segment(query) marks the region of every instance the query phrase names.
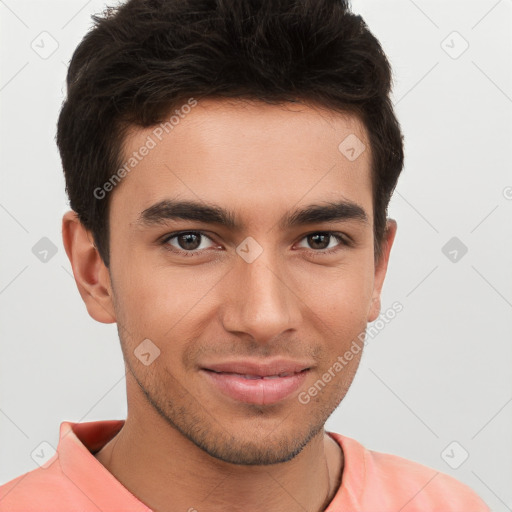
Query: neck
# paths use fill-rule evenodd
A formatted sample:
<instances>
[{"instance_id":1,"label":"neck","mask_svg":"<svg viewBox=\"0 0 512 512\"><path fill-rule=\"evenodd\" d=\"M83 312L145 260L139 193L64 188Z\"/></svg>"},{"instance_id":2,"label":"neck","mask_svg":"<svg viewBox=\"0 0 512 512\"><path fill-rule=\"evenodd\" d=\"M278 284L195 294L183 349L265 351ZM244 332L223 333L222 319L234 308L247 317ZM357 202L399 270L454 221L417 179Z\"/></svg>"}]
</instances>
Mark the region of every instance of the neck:
<instances>
[{"instance_id":1,"label":"neck","mask_svg":"<svg viewBox=\"0 0 512 512\"><path fill-rule=\"evenodd\" d=\"M165 422L158 414L144 416L144 423L129 417L120 432L96 454L96 458L133 494L155 512L201 511L218 512L226 510L247 510L248 502L253 512L300 512L306 511L319 512L325 509L339 488L343 464L343 454L339 445L322 430L295 458L285 463L263 466L243 466L227 463L210 456Z\"/></svg>"}]
</instances>

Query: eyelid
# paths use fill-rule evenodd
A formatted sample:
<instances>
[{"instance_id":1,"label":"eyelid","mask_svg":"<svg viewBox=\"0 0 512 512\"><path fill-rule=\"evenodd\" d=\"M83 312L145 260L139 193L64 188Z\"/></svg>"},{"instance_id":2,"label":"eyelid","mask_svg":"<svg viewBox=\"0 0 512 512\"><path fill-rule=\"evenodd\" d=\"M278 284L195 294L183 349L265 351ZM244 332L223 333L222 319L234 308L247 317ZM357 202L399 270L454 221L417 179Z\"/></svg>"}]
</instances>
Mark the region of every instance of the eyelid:
<instances>
[{"instance_id":1,"label":"eyelid","mask_svg":"<svg viewBox=\"0 0 512 512\"><path fill-rule=\"evenodd\" d=\"M342 250L346 248L353 247L355 242L350 237L344 233L332 231L318 230L306 234L302 236L299 242L305 239L309 236L316 234L328 235L338 241L338 244L334 247L327 249L314 250L305 248L309 255L313 257L319 257L326 256L337 253Z\"/></svg>"},{"instance_id":2,"label":"eyelid","mask_svg":"<svg viewBox=\"0 0 512 512\"><path fill-rule=\"evenodd\" d=\"M302 235L298 242L299 242L314 234L320 234L329 235L334 238L339 242L335 247L328 249L322 249L318 250L310 249L305 250L310 254L317 256L328 255L338 251L346 247L351 247L355 244L351 237L344 233L340 232L325 230L313 230ZM164 246L167 250L179 255L191 256L204 254L209 249L196 249L188 251L179 249L172 246L168 243L170 240L184 234L198 234L206 238L215 244L215 240L205 232L201 230L182 230L176 232L168 233L161 239L160 244Z\"/></svg>"},{"instance_id":3,"label":"eyelid","mask_svg":"<svg viewBox=\"0 0 512 512\"><path fill-rule=\"evenodd\" d=\"M160 244L164 246L164 248L176 254L181 255L189 256L200 255L204 253L207 249L196 249L187 251L171 246L168 242L172 239L184 234L197 234L208 239L214 244L216 244L212 237L203 231L199 230L183 230L174 232L167 234L161 239Z\"/></svg>"},{"instance_id":4,"label":"eyelid","mask_svg":"<svg viewBox=\"0 0 512 512\"><path fill-rule=\"evenodd\" d=\"M184 234L199 234L213 241L211 236L209 235L205 232L200 230L194 229L191 229L187 230L182 230L174 232L169 233L165 235L161 238L161 243L165 243L169 241L171 239Z\"/></svg>"},{"instance_id":5,"label":"eyelid","mask_svg":"<svg viewBox=\"0 0 512 512\"><path fill-rule=\"evenodd\" d=\"M347 245L353 245L354 241L352 237L347 234L343 232L328 230L320 230L316 229L318 230L313 230L307 233L303 234L299 241L309 236L316 234L326 234L338 239L343 243ZM320 252L319 250L314 252Z\"/></svg>"}]
</instances>

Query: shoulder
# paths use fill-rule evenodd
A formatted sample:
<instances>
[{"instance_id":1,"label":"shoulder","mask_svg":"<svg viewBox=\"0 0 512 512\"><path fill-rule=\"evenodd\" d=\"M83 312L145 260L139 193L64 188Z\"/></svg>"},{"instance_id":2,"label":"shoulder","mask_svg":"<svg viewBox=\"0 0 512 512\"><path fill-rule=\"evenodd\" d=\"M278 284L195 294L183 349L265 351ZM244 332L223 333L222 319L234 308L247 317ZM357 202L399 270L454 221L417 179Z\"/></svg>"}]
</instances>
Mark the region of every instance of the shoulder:
<instances>
[{"instance_id":1,"label":"shoulder","mask_svg":"<svg viewBox=\"0 0 512 512\"><path fill-rule=\"evenodd\" d=\"M21 475L6 483L0 486L0 512L40 512L44 510L58 510L57 508L64 496L71 495L76 488L61 471L59 466L59 462L55 461L50 467L46 468L40 467Z\"/></svg>"},{"instance_id":2,"label":"shoulder","mask_svg":"<svg viewBox=\"0 0 512 512\"><path fill-rule=\"evenodd\" d=\"M440 471L413 461L395 455L371 451L367 450L367 466L369 478L373 478L376 482L383 482L390 486L396 498L402 500L408 499L410 506L404 510L438 510L441 505L444 512L489 512L488 508L474 491L470 487L451 476Z\"/></svg>"},{"instance_id":3,"label":"shoulder","mask_svg":"<svg viewBox=\"0 0 512 512\"><path fill-rule=\"evenodd\" d=\"M370 509L380 503L379 510L400 510L404 512L422 512L443 510L443 512L491 512L481 499L470 487L447 474L414 461L395 455L368 450L357 441L338 434L331 434L340 444L344 452L348 478L358 480L355 484L359 491L362 506ZM351 485L350 481L344 483Z\"/></svg>"}]
</instances>

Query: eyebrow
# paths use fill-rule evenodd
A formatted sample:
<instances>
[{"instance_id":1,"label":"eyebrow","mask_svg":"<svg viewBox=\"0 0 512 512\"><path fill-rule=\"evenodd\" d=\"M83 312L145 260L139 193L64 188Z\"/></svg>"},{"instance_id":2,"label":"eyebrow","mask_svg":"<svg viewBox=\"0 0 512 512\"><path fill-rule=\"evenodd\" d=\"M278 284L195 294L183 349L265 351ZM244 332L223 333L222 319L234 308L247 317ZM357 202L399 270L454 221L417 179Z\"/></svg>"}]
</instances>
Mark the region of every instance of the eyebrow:
<instances>
[{"instance_id":1,"label":"eyebrow","mask_svg":"<svg viewBox=\"0 0 512 512\"><path fill-rule=\"evenodd\" d=\"M235 213L217 205L186 200L181 201L168 199L164 199L142 211L135 224L146 226L150 226L162 224L169 220L179 219L219 225L235 230L244 230L244 223L237 223ZM356 221L366 224L370 221L363 207L353 202L346 200L333 201L322 204L312 204L300 209L296 209L284 215L278 222L278 226L282 229L288 229L308 224L345 221Z\"/></svg>"}]
</instances>

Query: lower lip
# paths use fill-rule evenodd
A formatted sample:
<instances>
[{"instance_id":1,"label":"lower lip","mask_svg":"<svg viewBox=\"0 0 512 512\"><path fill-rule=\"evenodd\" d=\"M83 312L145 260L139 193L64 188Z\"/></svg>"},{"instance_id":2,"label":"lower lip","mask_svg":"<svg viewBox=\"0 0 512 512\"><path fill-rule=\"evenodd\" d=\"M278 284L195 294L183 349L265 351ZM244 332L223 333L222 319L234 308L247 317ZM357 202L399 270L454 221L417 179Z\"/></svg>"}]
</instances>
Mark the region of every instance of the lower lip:
<instances>
[{"instance_id":1,"label":"lower lip","mask_svg":"<svg viewBox=\"0 0 512 512\"><path fill-rule=\"evenodd\" d=\"M211 383L224 394L235 400L246 403L261 405L268 405L276 403L285 399L295 392L303 383L309 370L288 376L271 379L247 379L236 374L222 373L218 373L207 370L202 370Z\"/></svg>"}]
</instances>

